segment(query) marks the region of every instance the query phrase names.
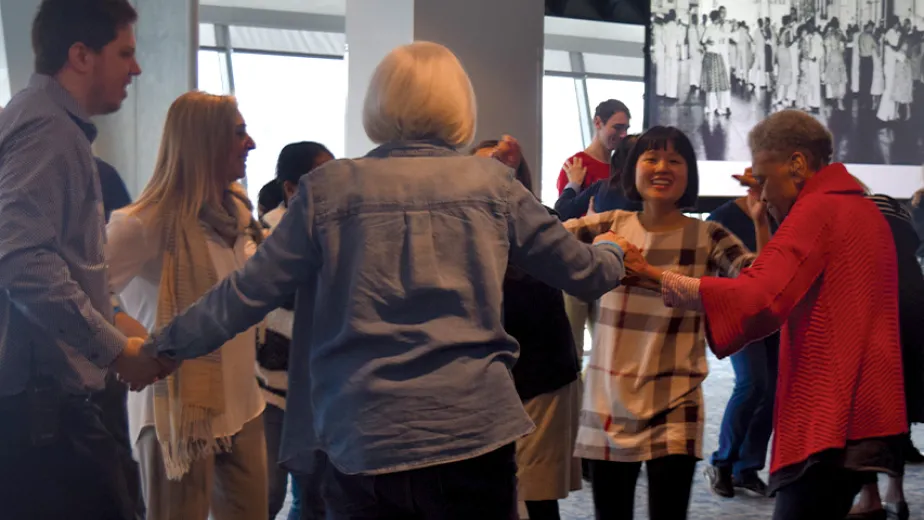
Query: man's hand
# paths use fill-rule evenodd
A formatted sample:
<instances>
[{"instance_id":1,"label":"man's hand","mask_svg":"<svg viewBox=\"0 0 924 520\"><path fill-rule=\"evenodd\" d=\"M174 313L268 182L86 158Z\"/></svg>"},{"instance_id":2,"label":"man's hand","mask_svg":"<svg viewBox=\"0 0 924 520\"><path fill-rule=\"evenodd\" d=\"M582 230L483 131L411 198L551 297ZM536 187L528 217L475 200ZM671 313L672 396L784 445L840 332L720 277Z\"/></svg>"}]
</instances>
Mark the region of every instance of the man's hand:
<instances>
[{"instance_id":1,"label":"man's hand","mask_svg":"<svg viewBox=\"0 0 924 520\"><path fill-rule=\"evenodd\" d=\"M148 331L137 321L124 312L117 312L114 318L114 324L118 330L128 337L135 337L145 339L148 337Z\"/></svg>"},{"instance_id":2,"label":"man's hand","mask_svg":"<svg viewBox=\"0 0 924 520\"><path fill-rule=\"evenodd\" d=\"M160 358L152 358L142 352L143 338L130 337L125 347L112 364L111 368L117 375L120 380L128 385L131 390L138 391L171 373L177 366L176 362Z\"/></svg>"}]
</instances>

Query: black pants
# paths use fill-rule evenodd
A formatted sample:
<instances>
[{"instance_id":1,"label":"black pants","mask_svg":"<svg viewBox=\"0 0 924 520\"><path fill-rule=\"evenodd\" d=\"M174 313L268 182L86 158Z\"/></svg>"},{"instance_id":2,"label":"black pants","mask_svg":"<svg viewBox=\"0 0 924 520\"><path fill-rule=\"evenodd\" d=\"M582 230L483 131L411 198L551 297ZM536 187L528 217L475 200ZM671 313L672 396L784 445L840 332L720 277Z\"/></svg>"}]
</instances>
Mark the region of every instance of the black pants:
<instances>
[{"instance_id":1,"label":"black pants","mask_svg":"<svg viewBox=\"0 0 924 520\"><path fill-rule=\"evenodd\" d=\"M646 462L649 496L649 520L686 520L692 483L697 461L696 457L681 455L674 455L652 460ZM595 518L599 520L629 520L633 519L636 486L642 463L633 463L589 460L595 513Z\"/></svg>"},{"instance_id":2,"label":"black pants","mask_svg":"<svg viewBox=\"0 0 924 520\"><path fill-rule=\"evenodd\" d=\"M873 75L873 61L872 57L865 57L861 56L859 62L859 93L860 99L865 101L871 108L872 104L871 90Z\"/></svg>"},{"instance_id":3,"label":"black pants","mask_svg":"<svg viewBox=\"0 0 924 520\"><path fill-rule=\"evenodd\" d=\"M33 442L34 407L28 393L0 398L0 490L1 516L6 520L62 520L83 519L106 520L128 520L137 518L124 471L132 455L123 450L103 423L101 409L87 397L63 396L56 400L57 426L41 445Z\"/></svg>"},{"instance_id":4,"label":"black pants","mask_svg":"<svg viewBox=\"0 0 924 520\"><path fill-rule=\"evenodd\" d=\"M416 470L380 475L347 475L338 471L332 464L328 464L322 484L322 494L328 509L328 520L517 520L515 446L509 445L480 457Z\"/></svg>"},{"instance_id":5,"label":"black pants","mask_svg":"<svg viewBox=\"0 0 924 520\"><path fill-rule=\"evenodd\" d=\"M92 396L92 401L102 410L101 421L111 434L123 452L122 460L125 477L129 492L129 498L133 503L138 518L144 518L146 513L142 496L139 469L137 462L132 458L132 443L129 432L127 408L127 399L128 387L111 374L107 377L105 389Z\"/></svg>"},{"instance_id":6,"label":"black pants","mask_svg":"<svg viewBox=\"0 0 924 520\"><path fill-rule=\"evenodd\" d=\"M851 471L819 462L807 470L804 475L794 482L777 490L773 520L843 520L850 511L855 497L864 483L869 480L869 473Z\"/></svg>"}]
</instances>

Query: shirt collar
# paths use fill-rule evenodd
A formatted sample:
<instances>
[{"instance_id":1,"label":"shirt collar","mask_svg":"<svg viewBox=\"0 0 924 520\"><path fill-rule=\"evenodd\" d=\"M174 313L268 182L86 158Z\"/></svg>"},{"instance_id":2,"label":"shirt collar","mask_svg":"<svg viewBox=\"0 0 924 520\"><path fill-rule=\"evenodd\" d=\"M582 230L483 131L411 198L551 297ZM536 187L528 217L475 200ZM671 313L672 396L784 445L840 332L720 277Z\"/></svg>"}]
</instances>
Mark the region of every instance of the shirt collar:
<instances>
[{"instance_id":1,"label":"shirt collar","mask_svg":"<svg viewBox=\"0 0 924 520\"><path fill-rule=\"evenodd\" d=\"M80 106L78 102L56 79L51 76L42 74L33 74L29 83L29 87L43 92L56 104L67 112L71 118L86 135L91 144L95 139L98 133L96 127L91 121L85 110Z\"/></svg>"}]
</instances>

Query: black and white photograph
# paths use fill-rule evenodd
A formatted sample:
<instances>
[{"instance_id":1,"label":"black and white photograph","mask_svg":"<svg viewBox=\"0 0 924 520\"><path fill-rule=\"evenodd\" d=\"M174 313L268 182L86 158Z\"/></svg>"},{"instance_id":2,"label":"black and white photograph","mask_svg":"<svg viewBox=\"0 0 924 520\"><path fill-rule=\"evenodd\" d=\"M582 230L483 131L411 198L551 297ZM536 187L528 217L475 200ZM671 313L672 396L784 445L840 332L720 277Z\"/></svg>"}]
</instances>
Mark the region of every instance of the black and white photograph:
<instances>
[{"instance_id":1,"label":"black and white photograph","mask_svg":"<svg viewBox=\"0 0 924 520\"><path fill-rule=\"evenodd\" d=\"M689 135L702 159L713 161L749 161L747 139L750 128L771 113L783 109L801 109L817 117L835 136L836 161L855 164L922 165L924 156L924 0L694 0L653 0L647 97L650 125L674 125Z\"/></svg>"}]
</instances>

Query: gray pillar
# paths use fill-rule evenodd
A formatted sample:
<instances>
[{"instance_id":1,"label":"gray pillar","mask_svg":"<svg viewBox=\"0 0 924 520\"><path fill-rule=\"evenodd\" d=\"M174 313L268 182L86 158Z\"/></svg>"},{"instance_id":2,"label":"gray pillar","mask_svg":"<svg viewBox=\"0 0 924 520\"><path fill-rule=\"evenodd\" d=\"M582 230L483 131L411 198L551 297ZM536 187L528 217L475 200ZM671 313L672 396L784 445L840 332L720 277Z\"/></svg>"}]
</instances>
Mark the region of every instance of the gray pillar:
<instances>
[{"instance_id":1,"label":"gray pillar","mask_svg":"<svg viewBox=\"0 0 924 520\"><path fill-rule=\"evenodd\" d=\"M31 29L33 20L41 0L0 0L0 18L2 18L3 39L5 54L4 58L9 78L9 94L14 94L26 86L34 70L34 56L31 44ZM5 87L0 87L2 93ZM1 96L4 100L8 96Z\"/></svg>"},{"instance_id":2,"label":"gray pillar","mask_svg":"<svg viewBox=\"0 0 924 520\"><path fill-rule=\"evenodd\" d=\"M349 157L366 153L372 146L362 129L361 110L367 85L375 66L394 47L417 40L427 40L445 45L458 56L472 80L478 102L478 127L476 140L497 138L506 133L518 138L533 173L535 190L539 193L541 129L541 114L544 35L544 5L534 0L468 0L464 2L452 0L347 0L346 30L349 54L349 75L346 132L346 152Z\"/></svg>"},{"instance_id":3,"label":"gray pillar","mask_svg":"<svg viewBox=\"0 0 924 520\"><path fill-rule=\"evenodd\" d=\"M136 197L144 187L152 174L167 111L171 103L180 95L196 87L197 76L198 28L198 0L133 0L139 16L135 29L138 61L143 71L141 76L136 78L120 111L97 120L100 131L95 148L97 155L114 165L122 176L132 196Z\"/></svg>"}]
</instances>

